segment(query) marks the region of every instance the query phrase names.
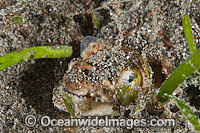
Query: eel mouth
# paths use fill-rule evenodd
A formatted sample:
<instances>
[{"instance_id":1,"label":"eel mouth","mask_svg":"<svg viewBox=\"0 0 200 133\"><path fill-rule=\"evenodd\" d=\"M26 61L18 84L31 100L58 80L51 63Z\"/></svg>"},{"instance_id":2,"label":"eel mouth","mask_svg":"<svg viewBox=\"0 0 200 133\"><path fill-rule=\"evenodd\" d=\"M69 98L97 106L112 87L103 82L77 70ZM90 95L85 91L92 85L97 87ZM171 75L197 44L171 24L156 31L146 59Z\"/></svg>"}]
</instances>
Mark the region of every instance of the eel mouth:
<instances>
[{"instance_id":1,"label":"eel mouth","mask_svg":"<svg viewBox=\"0 0 200 133\"><path fill-rule=\"evenodd\" d=\"M100 88L99 85L95 84L92 84L92 82L88 80L84 79L84 80L76 82L66 82L65 85L66 87L62 90L65 92L66 92L70 93L79 97L81 96L85 96L90 94L91 93L95 91L95 90Z\"/></svg>"},{"instance_id":2,"label":"eel mouth","mask_svg":"<svg viewBox=\"0 0 200 133\"><path fill-rule=\"evenodd\" d=\"M59 92L54 92L56 95L53 96L53 102L56 107L61 110L66 112L70 112L66 109L63 99L63 92L65 92L68 96L72 98L73 103L75 107L75 110L76 116L80 117L81 116L89 116L87 115L94 116L100 116L111 115L113 111L113 102L102 102L100 99L104 99L101 97L99 97L99 99L100 100L95 100L96 97L93 97L87 94L88 95L83 96L77 95L68 91L63 91L63 88L59 88L53 91L57 91Z\"/></svg>"},{"instance_id":3,"label":"eel mouth","mask_svg":"<svg viewBox=\"0 0 200 133\"><path fill-rule=\"evenodd\" d=\"M113 102L113 96L112 94L113 92L106 88L101 88L97 89L95 88L91 88L87 90L86 89L76 90L67 89L62 92L64 92L71 96L72 98L75 97L79 98L83 100L88 99L90 99L96 102L109 103Z\"/></svg>"}]
</instances>

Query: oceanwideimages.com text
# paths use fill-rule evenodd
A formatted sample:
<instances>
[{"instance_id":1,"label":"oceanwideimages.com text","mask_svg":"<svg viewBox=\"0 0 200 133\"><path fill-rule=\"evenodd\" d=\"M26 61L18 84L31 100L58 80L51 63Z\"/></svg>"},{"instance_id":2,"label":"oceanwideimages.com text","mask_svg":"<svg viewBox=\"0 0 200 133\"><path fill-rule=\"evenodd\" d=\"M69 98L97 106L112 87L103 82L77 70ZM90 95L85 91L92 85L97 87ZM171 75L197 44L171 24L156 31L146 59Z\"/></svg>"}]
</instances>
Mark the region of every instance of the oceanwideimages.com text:
<instances>
[{"instance_id":1,"label":"oceanwideimages.com text","mask_svg":"<svg viewBox=\"0 0 200 133\"><path fill-rule=\"evenodd\" d=\"M131 118L123 119L111 118L107 116L103 117L97 117L99 116L93 117L88 116L87 118L77 118L71 119L73 118L65 119L52 119L48 116L44 116L39 119L41 126L47 127L52 126L52 127L56 126L63 127L63 126L68 127L119 127L125 127L128 129L132 129L138 127L158 127L175 126L175 120L173 119L153 119L149 120L145 119L137 119ZM35 126L38 121L37 121L35 116L33 115L28 115L25 119L25 124L29 127L31 127Z\"/></svg>"}]
</instances>

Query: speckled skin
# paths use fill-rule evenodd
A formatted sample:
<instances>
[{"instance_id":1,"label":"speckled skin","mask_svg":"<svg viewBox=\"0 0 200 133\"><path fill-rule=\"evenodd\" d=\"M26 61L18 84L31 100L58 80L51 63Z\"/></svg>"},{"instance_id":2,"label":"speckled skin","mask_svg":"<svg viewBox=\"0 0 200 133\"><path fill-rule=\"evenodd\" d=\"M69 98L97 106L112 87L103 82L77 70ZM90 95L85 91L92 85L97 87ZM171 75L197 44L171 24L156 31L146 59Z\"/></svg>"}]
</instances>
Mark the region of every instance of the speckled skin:
<instances>
[{"instance_id":1,"label":"speckled skin","mask_svg":"<svg viewBox=\"0 0 200 133\"><path fill-rule=\"evenodd\" d=\"M84 116L89 115L93 116L97 115L99 116L106 115L110 115L114 112L113 109L113 105L117 98L116 94L119 88L123 86L128 86L144 95L148 92L151 81L150 76L144 71L142 67L148 64L142 56L136 55L134 53L131 49L124 46L113 46L101 40L96 42L90 43L88 47L84 49L82 53L80 58L74 59L71 62L62 82L60 86L54 89L53 98L54 105L60 109L66 111L65 106L62 99L62 93L64 92L71 96L73 101L75 104L75 112L77 116ZM126 75L124 76L125 72L128 73L133 69L138 71L141 78L137 83L133 78L133 81L129 83L128 78L126 83ZM138 75L134 77L136 79Z\"/></svg>"}]
</instances>

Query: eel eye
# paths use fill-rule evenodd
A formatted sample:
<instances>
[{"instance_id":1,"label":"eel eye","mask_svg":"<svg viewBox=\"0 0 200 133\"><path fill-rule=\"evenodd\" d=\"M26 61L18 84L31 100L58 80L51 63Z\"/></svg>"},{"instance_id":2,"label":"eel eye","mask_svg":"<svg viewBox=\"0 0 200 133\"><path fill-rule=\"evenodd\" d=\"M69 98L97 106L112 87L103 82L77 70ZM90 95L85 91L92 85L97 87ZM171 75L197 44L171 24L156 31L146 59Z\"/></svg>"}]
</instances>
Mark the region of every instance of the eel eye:
<instances>
[{"instance_id":1,"label":"eel eye","mask_svg":"<svg viewBox=\"0 0 200 133\"><path fill-rule=\"evenodd\" d=\"M128 81L129 83L133 81L134 77L135 76L130 75Z\"/></svg>"},{"instance_id":2,"label":"eel eye","mask_svg":"<svg viewBox=\"0 0 200 133\"><path fill-rule=\"evenodd\" d=\"M136 76L134 72L131 70L127 70L129 71L124 72L123 76L122 74L122 79L123 83L129 84L133 81L134 81L135 76Z\"/></svg>"},{"instance_id":3,"label":"eel eye","mask_svg":"<svg viewBox=\"0 0 200 133\"><path fill-rule=\"evenodd\" d=\"M134 88L138 86L140 86L142 79L141 80L141 75L138 69L134 68L132 68L128 70L123 72L120 78L119 83L120 86L125 86L129 87Z\"/></svg>"}]
</instances>

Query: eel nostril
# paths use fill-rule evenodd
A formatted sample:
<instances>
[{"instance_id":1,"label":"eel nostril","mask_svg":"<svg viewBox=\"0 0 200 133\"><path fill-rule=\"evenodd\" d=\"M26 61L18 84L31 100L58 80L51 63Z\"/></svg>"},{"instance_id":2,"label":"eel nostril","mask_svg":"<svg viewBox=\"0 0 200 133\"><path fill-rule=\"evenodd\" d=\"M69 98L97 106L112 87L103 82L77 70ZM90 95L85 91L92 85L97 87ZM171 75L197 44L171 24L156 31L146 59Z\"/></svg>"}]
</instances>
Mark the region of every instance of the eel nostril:
<instances>
[{"instance_id":1,"label":"eel nostril","mask_svg":"<svg viewBox=\"0 0 200 133\"><path fill-rule=\"evenodd\" d=\"M87 48L90 43L95 42L99 40L99 38L91 36L87 36L83 38L81 42L80 53L82 53L83 52L85 48Z\"/></svg>"},{"instance_id":2,"label":"eel nostril","mask_svg":"<svg viewBox=\"0 0 200 133\"><path fill-rule=\"evenodd\" d=\"M88 76L89 70L87 69L83 69L83 72L86 73L84 74Z\"/></svg>"}]
</instances>

